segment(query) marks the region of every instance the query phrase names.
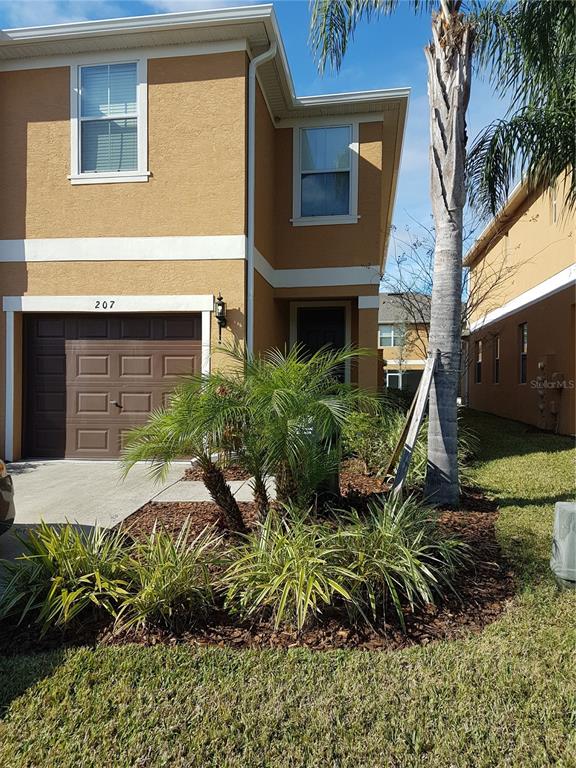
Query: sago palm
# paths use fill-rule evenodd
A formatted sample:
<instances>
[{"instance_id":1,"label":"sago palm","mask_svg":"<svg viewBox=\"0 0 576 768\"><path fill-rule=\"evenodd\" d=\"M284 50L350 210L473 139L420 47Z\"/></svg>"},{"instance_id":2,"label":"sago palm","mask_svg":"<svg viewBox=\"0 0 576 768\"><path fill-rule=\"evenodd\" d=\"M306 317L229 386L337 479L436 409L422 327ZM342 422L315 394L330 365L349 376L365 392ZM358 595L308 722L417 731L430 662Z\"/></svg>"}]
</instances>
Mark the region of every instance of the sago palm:
<instances>
[{"instance_id":1,"label":"sago palm","mask_svg":"<svg viewBox=\"0 0 576 768\"><path fill-rule=\"evenodd\" d=\"M416 12L430 11L432 15L431 40L425 49L428 71L428 85L430 116L430 188L436 235L429 346L430 354L438 355L438 363L430 394L426 493L435 503L455 505L459 498L457 424L457 399L460 365L463 216L465 200L466 114L470 91L472 49L474 33L473 19L463 13L463 0L412 0L410 4ZM311 43L318 56L321 70L327 63L338 69L359 21L395 12L400 0L312 0Z\"/></svg>"}]
</instances>

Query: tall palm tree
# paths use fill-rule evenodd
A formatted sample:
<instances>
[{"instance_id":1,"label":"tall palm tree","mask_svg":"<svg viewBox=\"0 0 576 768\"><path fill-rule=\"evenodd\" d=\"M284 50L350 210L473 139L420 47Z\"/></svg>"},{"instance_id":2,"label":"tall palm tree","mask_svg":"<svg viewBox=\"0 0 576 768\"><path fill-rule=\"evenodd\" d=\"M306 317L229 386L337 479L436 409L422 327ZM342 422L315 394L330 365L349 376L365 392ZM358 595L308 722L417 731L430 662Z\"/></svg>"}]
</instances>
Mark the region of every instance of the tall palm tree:
<instances>
[{"instance_id":1,"label":"tall palm tree","mask_svg":"<svg viewBox=\"0 0 576 768\"><path fill-rule=\"evenodd\" d=\"M457 396L460 366L463 210L465 202L466 112L469 99L474 24L471 19L462 13L462 0L409 0L415 12L431 11L431 40L425 49L428 71L428 87L430 119L430 188L436 235L429 348L432 354L438 353L438 362L430 394L428 438L428 467L425 492L437 504L456 505L459 498L457 447ZM312 0L311 43L318 56L321 70L327 63L338 70L357 24L363 19L369 20L378 14L389 15L397 9L400 0Z\"/></svg>"},{"instance_id":2,"label":"tall palm tree","mask_svg":"<svg viewBox=\"0 0 576 768\"><path fill-rule=\"evenodd\" d=\"M518 0L512 3L506 0L498 0L486 5L478 5L476 23L477 39L476 46L479 64L490 72L490 81L496 93L503 98L510 99L510 108L504 119L495 121L485 128L475 140L469 155L468 167L471 202L487 215L494 215L507 199L511 185L518 176L524 176L531 189L540 188L562 182L563 189L559 191L573 209L576 205L576 8L574 0Z\"/></svg>"}]
</instances>

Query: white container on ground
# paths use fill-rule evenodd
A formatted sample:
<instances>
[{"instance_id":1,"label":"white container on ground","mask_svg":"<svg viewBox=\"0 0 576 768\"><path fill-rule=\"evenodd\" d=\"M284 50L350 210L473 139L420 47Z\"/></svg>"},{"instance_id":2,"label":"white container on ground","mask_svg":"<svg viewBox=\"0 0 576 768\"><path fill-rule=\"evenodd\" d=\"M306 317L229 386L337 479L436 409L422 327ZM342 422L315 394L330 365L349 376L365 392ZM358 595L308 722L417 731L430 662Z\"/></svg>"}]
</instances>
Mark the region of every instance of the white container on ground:
<instances>
[{"instance_id":1,"label":"white container on ground","mask_svg":"<svg viewBox=\"0 0 576 768\"><path fill-rule=\"evenodd\" d=\"M553 534L552 553L550 564L552 570L561 587L576 589L576 502L557 502L555 506L554 529Z\"/></svg>"}]
</instances>

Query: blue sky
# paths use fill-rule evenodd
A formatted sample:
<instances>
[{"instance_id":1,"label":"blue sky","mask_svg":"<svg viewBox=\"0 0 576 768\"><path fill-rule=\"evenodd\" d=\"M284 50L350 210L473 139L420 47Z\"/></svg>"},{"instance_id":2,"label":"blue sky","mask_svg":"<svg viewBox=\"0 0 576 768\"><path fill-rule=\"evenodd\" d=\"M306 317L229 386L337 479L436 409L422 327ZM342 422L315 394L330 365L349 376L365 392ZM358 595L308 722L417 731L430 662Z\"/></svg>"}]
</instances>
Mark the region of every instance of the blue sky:
<instances>
[{"instance_id":1,"label":"blue sky","mask_svg":"<svg viewBox=\"0 0 576 768\"><path fill-rule=\"evenodd\" d=\"M280 0L274 3L298 96L344 91L409 86L412 90L394 220L398 238L403 238L406 227L414 228L414 220L430 224L430 206L428 198L428 115L426 85L426 68L423 49L429 38L430 21L427 15L415 16L406 2L401 4L395 16L363 23L359 28L338 75L319 75L308 45L309 4L304 0ZM105 18L248 4L244 2L170 0L0 0L0 28L46 24L77 20ZM482 127L504 112L503 106L492 94L488 83L475 78L469 111L469 135L472 139Z\"/></svg>"}]
</instances>

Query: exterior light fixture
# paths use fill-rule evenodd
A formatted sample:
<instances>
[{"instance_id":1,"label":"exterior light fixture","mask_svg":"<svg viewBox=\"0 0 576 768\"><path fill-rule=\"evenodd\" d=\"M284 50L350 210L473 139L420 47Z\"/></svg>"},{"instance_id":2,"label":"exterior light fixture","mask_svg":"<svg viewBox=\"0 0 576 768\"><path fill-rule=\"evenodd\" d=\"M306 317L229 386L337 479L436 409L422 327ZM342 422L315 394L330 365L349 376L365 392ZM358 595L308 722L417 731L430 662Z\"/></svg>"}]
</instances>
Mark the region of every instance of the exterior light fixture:
<instances>
[{"instance_id":1,"label":"exterior light fixture","mask_svg":"<svg viewBox=\"0 0 576 768\"><path fill-rule=\"evenodd\" d=\"M218 324L219 330L219 343L221 343L222 328L226 327L227 323L226 312L226 304L220 292L218 296L215 300L214 307L214 311L216 319Z\"/></svg>"}]
</instances>

